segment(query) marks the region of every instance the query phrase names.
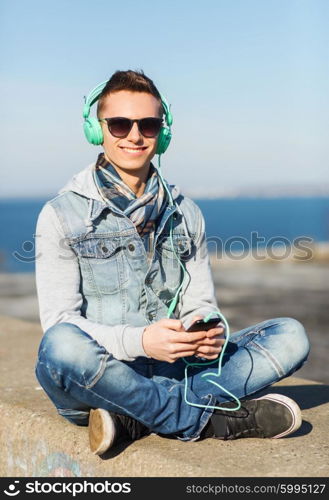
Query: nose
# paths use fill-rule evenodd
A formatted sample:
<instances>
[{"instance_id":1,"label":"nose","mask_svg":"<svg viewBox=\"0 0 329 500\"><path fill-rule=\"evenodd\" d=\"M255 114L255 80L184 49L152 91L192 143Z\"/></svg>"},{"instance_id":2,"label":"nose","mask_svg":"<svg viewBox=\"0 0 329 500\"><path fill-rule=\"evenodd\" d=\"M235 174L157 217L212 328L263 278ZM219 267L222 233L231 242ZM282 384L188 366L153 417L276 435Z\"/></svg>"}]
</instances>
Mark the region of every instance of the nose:
<instances>
[{"instance_id":1,"label":"nose","mask_svg":"<svg viewBox=\"0 0 329 500\"><path fill-rule=\"evenodd\" d=\"M132 129L130 131L127 137L128 140L136 144L140 142L143 142L143 137L139 130L137 122L133 123Z\"/></svg>"}]
</instances>

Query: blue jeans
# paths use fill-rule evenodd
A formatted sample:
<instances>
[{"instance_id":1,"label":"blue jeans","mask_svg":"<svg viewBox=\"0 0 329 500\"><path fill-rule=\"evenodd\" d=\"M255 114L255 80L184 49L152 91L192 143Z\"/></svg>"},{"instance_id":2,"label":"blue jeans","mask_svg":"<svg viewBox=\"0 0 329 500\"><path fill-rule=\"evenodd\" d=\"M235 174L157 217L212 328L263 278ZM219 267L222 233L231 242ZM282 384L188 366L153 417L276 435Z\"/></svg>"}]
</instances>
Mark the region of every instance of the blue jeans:
<instances>
[{"instance_id":1,"label":"blue jeans","mask_svg":"<svg viewBox=\"0 0 329 500\"><path fill-rule=\"evenodd\" d=\"M228 396L220 389L202 377L205 372L216 372L216 365L188 368L188 380L187 401L207 407L201 408L186 404L184 397L184 372L185 364L181 358L174 363L161 362L150 358L140 357L131 362L117 360L86 333L71 323L58 323L46 331L40 344L36 372L37 379L61 415L76 425L88 425L89 412L91 408L101 408L130 416L144 424L154 433L173 436L185 441L198 439L214 410L209 407L228 400ZM302 324L291 318L274 318L231 334L224 356L219 384L240 399L250 395L290 375L303 365L309 353L309 342Z\"/></svg>"}]
</instances>

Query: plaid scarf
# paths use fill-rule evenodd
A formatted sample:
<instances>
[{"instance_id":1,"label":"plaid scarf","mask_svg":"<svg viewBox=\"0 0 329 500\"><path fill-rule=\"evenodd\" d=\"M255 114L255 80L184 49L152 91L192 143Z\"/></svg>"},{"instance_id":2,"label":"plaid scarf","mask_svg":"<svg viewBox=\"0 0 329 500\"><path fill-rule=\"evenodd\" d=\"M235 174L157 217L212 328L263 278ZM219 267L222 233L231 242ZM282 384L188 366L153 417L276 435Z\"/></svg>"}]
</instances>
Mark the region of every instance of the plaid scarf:
<instances>
[{"instance_id":1,"label":"plaid scarf","mask_svg":"<svg viewBox=\"0 0 329 500\"><path fill-rule=\"evenodd\" d=\"M167 205L167 197L162 183L159 178L157 170L151 162L148 178L145 187L144 193L139 197L125 184L116 170L105 158L104 153L100 153L97 160L94 171L94 181L101 196L108 204L112 203L124 213L135 225L139 235L142 239L149 259L151 259L157 220Z\"/></svg>"}]
</instances>

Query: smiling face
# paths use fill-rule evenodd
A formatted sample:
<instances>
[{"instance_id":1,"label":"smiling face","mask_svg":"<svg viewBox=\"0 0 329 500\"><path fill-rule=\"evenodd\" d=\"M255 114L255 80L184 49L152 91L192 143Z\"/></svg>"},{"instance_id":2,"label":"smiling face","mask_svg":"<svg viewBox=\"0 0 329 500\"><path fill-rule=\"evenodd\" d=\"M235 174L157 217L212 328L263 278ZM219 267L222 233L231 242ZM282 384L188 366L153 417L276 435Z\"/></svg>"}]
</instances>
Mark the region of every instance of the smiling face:
<instances>
[{"instance_id":1,"label":"smiling face","mask_svg":"<svg viewBox=\"0 0 329 500\"><path fill-rule=\"evenodd\" d=\"M151 138L146 138L140 133L136 121L126 138L119 138L115 137L110 133L106 122L100 122L103 132L104 139L103 146L104 152L108 161L117 168L118 172L122 171L127 174L139 175L144 175L149 170L150 162L156 152L158 136ZM161 117L162 105L152 94L122 90L111 93L104 99L100 114L99 119L118 117L124 117L132 119L139 119L149 117L153 117L157 118Z\"/></svg>"}]
</instances>

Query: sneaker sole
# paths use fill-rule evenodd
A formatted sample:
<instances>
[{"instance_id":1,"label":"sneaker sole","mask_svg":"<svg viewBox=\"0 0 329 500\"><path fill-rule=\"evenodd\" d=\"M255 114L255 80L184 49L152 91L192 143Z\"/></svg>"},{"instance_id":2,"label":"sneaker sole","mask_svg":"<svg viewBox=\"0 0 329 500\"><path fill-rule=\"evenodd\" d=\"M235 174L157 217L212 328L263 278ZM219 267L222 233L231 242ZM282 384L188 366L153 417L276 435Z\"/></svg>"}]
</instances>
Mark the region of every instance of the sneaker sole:
<instances>
[{"instance_id":1,"label":"sneaker sole","mask_svg":"<svg viewBox=\"0 0 329 500\"><path fill-rule=\"evenodd\" d=\"M108 411L101 409L91 409L89 417L89 438L90 448L93 454L101 455L109 449L112 445L114 441L116 432L115 425Z\"/></svg>"},{"instance_id":2,"label":"sneaker sole","mask_svg":"<svg viewBox=\"0 0 329 500\"><path fill-rule=\"evenodd\" d=\"M272 437L271 439L276 439L281 438L294 432L300 428L302 421L301 411L299 407L295 401L288 397L278 394L269 394L264 396L256 399L258 400L262 400L266 399L283 404L290 412L292 416L292 423L290 427L285 431L277 435Z\"/></svg>"}]
</instances>

